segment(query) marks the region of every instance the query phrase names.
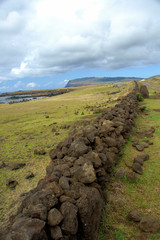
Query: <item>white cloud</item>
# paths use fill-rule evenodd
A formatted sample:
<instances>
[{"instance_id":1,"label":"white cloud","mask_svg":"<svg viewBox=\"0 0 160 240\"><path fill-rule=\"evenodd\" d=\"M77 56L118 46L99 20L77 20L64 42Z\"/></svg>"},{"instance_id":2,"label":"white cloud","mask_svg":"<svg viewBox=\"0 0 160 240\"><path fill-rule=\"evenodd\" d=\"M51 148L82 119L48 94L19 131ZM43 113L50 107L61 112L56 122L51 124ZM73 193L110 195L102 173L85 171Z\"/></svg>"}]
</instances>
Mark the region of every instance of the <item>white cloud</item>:
<instances>
[{"instance_id":1,"label":"white cloud","mask_svg":"<svg viewBox=\"0 0 160 240\"><path fill-rule=\"evenodd\" d=\"M37 86L37 84L33 82L31 82L27 84L26 87L33 88Z\"/></svg>"},{"instance_id":2,"label":"white cloud","mask_svg":"<svg viewBox=\"0 0 160 240\"><path fill-rule=\"evenodd\" d=\"M159 26L160 18L160 2L156 0L98 0L58 0L34 0L30 1L26 0L6 0L0 2L0 37L1 35L0 48L1 55L0 62L0 80L21 78L25 77L48 76L66 72L78 68L92 68L117 69L126 67L160 63L160 30Z\"/></svg>"}]
</instances>

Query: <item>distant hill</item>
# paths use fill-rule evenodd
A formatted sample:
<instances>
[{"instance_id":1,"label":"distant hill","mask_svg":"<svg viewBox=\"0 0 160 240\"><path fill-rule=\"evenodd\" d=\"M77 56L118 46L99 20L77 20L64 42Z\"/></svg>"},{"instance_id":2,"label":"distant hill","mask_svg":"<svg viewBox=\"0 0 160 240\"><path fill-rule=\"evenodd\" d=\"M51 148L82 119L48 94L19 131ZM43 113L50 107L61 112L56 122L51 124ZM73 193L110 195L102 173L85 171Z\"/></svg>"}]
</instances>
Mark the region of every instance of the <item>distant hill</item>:
<instances>
[{"instance_id":1,"label":"distant hill","mask_svg":"<svg viewBox=\"0 0 160 240\"><path fill-rule=\"evenodd\" d=\"M69 81L65 87L74 87L90 85L94 85L103 84L111 82L119 82L132 81L136 80L137 81L144 79L143 78L127 77L102 77L104 78L96 77L88 77L84 78L80 78L74 79Z\"/></svg>"}]
</instances>

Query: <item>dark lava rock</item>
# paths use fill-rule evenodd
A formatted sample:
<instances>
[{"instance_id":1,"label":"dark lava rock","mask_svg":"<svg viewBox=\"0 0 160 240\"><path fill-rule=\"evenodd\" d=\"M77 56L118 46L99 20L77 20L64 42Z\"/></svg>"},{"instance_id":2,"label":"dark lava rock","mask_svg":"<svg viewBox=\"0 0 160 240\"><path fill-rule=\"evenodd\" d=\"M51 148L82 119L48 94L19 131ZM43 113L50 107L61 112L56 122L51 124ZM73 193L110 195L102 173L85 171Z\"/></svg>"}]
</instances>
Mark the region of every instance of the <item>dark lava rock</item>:
<instances>
[{"instance_id":1,"label":"dark lava rock","mask_svg":"<svg viewBox=\"0 0 160 240\"><path fill-rule=\"evenodd\" d=\"M81 195L81 197L77 200L77 204L76 204L78 208L79 218L81 229L80 227L81 235L82 239L93 240L97 239L97 231L99 227L99 222L100 220L102 207L104 206L104 202L102 197L98 190L96 188L90 187L81 187L79 191Z\"/></svg>"},{"instance_id":2,"label":"dark lava rock","mask_svg":"<svg viewBox=\"0 0 160 240\"><path fill-rule=\"evenodd\" d=\"M143 151L144 150L144 146L140 144L139 144L135 146L138 151Z\"/></svg>"},{"instance_id":3,"label":"dark lava rock","mask_svg":"<svg viewBox=\"0 0 160 240\"><path fill-rule=\"evenodd\" d=\"M36 191L38 192L33 193L25 198L22 202L22 203L19 209L19 212L21 212L21 209L25 208L29 208L30 205L44 204L42 205L46 206L47 210L49 210L55 206L58 202L58 200L54 194L52 190L48 189L43 189L40 191Z\"/></svg>"},{"instance_id":4,"label":"dark lava rock","mask_svg":"<svg viewBox=\"0 0 160 240\"><path fill-rule=\"evenodd\" d=\"M78 227L78 221L77 216L78 208L73 204L69 202L65 202L61 205L60 209L60 213L61 212L64 218L62 222L61 229L62 229L64 233L69 234L75 235L77 233Z\"/></svg>"},{"instance_id":5,"label":"dark lava rock","mask_svg":"<svg viewBox=\"0 0 160 240\"><path fill-rule=\"evenodd\" d=\"M54 208L50 210L48 214L48 224L51 226L55 226L59 224L63 219L63 216L60 211L59 211L55 208Z\"/></svg>"},{"instance_id":6,"label":"dark lava rock","mask_svg":"<svg viewBox=\"0 0 160 240\"><path fill-rule=\"evenodd\" d=\"M155 233L159 231L160 229L160 224L159 224L157 219L155 217L151 216L146 216L148 217L143 217L140 222L139 226L142 231L146 232L150 232Z\"/></svg>"},{"instance_id":7,"label":"dark lava rock","mask_svg":"<svg viewBox=\"0 0 160 240\"><path fill-rule=\"evenodd\" d=\"M152 126L151 126L150 130L153 134L155 132L155 128Z\"/></svg>"},{"instance_id":8,"label":"dark lava rock","mask_svg":"<svg viewBox=\"0 0 160 240\"><path fill-rule=\"evenodd\" d=\"M93 167L93 164L89 161L85 163L81 166L76 169L75 172L74 176L75 176L77 180L83 183L91 183L95 181L96 180L96 176L95 171Z\"/></svg>"},{"instance_id":9,"label":"dark lava rock","mask_svg":"<svg viewBox=\"0 0 160 240\"><path fill-rule=\"evenodd\" d=\"M105 143L108 143L106 144L110 147L116 147L117 146L117 142L115 138L110 137L107 137L104 139Z\"/></svg>"},{"instance_id":10,"label":"dark lava rock","mask_svg":"<svg viewBox=\"0 0 160 240\"><path fill-rule=\"evenodd\" d=\"M62 232L60 227L58 226L54 226L56 227L50 227L50 232L52 239L58 240L62 238Z\"/></svg>"},{"instance_id":11,"label":"dark lava rock","mask_svg":"<svg viewBox=\"0 0 160 240\"><path fill-rule=\"evenodd\" d=\"M142 168L140 164L136 162L137 163L133 163L132 167L133 171L141 175L142 175L143 172Z\"/></svg>"},{"instance_id":12,"label":"dark lava rock","mask_svg":"<svg viewBox=\"0 0 160 240\"><path fill-rule=\"evenodd\" d=\"M125 164L128 168L132 168L132 163L128 161L125 160L125 162L124 160Z\"/></svg>"},{"instance_id":13,"label":"dark lava rock","mask_svg":"<svg viewBox=\"0 0 160 240\"><path fill-rule=\"evenodd\" d=\"M3 162L1 162L0 165L0 169L4 168L5 166L6 168L6 164Z\"/></svg>"},{"instance_id":14,"label":"dark lava rock","mask_svg":"<svg viewBox=\"0 0 160 240\"><path fill-rule=\"evenodd\" d=\"M141 142L141 144L144 148L148 148L150 146L145 142Z\"/></svg>"},{"instance_id":15,"label":"dark lava rock","mask_svg":"<svg viewBox=\"0 0 160 240\"><path fill-rule=\"evenodd\" d=\"M43 149L39 150L35 149L34 152L34 154L39 155L45 155L46 153L47 152Z\"/></svg>"},{"instance_id":16,"label":"dark lava rock","mask_svg":"<svg viewBox=\"0 0 160 240\"><path fill-rule=\"evenodd\" d=\"M22 162L13 162L11 166L11 170L16 170L21 168L25 166L26 164Z\"/></svg>"},{"instance_id":17,"label":"dark lava rock","mask_svg":"<svg viewBox=\"0 0 160 240\"><path fill-rule=\"evenodd\" d=\"M128 172L126 168L120 167L120 169L119 167L115 173L115 177L117 178L121 178L126 175L127 171Z\"/></svg>"},{"instance_id":18,"label":"dark lava rock","mask_svg":"<svg viewBox=\"0 0 160 240\"><path fill-rule=\"evenodd\" d=\"M138 109L142 112L143 112L147 109L146 108L145 106L141 107Z\"/></svg>"},{"instance_id":19,"label":"dark lava rock","mask_svg":"<svg viewBox=\"0 0 160 240\"><path fill-rule=\"evenodd\" d=\"M35 175L31 172L30 172L26 175L25 179L29 179L34 177Z\"/></svg>"},{"instance_id":20,"label":"dark lava rock","mask_svg":"<svg viewBox=\"0 0 160 240\"><path fill-rule=\"evenodd\" d=\"M140 212L136 210L132 210L131 213L130 211L127 217L127 218L129 221L140 222L142 218L140 213L138 213Z\"/></svg>"},{"instance_id":21,"label":"dark lava rock","mask_svg":"<svg viewBox=\"0 0 160 240\"><path fill-rule=\"evenodd\" d=\"M127 177L126 175L127 179L131 182L134 182L138 180L137 176L135 172L128 172Z\"/></svg>"},{"instance_id":22,"label":"dark lava rock","mask_svg":"<svg viewBox=\"0 0 160 240\"><path fill-rule=\"evenodd\" d=\"M138 155L134 158L134 162L137 162L141 164L142 165L143 165L143 161L145 161L149 160L149 154L143 153Z\"/></svg>"},{"instance_id":23,"label":"dark lava rock","mask_svg":"<svg viewBox=\"0 0 160 240\"><path fill-rule=\"evenodd\" d=\"M69 179L68 181L67 177L63 176L59 179L59 184L61 188L65 190L69 190L70 188L69 183Z\"/></svg>"},{"instance_id":24,"label":"dark lava rock","mask_svg":"<svg viewBox=\"0 0 160 240\"><path fill-rule=\"evenodd\" d=\"M60 186L58 186L60 185L55 182L50 182L52 183L49 183L46 185L46 189L51 189L54 193L56 197L60 197L63 193L64 192Z\"/></svg>"},{"instance_id":25,"label":"dark lava rock","mask_svg":"<svg viewBox=\"0 0 160 240\"><path fill-rule=\"evenodd\" d=\"M9 181L8 179L6 185L11 189L15 189L15 188L18 184L18 182L17 181L13 179L9 179Z\"/></svg>"},{"instance_id":26,"label":"dark lava rock","mask_svg":"<svg viewBox=\"0 0 160 240\"><path fill-rule=\"evenodd\" d=\"M45 222L41 220L37 219L27 218L23 217L19 217L14 223L12 226L12 231L9 235L10 238L6 238L9 239L14 239L18 240L25 239L23 240L31 239L29 240L33 239L36 240L40 239L40 236L42 232L45 225ZM45 239L44 237L43 239Z\"/></svg>"},{"instance_id":27,"label":"dark lava rock","mask_svg":"<svg viewBox=\"0 0 160 240\"><path fill-rule=\"evenodd\" d=\"M29 208L24 208L23 210L23 214L28 217L35 218L42 220L44 220L44 222L47 218L47 208L42 204L38 204L36 205L31 205L27 207Z\"/></svg>"},{"instance_id":28,"label":"dark lava rock","mask_svg":"<svg viewBox=\"0 0 160 240\"><path fill-rule=\"evenodd\" d=\"M57 136L61 134L58 132L55 133L56 137Z\"/></svg>"},{"instance_id":29,"label":"dark lava rock","mask_svg":"<svg viewBox=\"0 0 160 240\"><path fill-rule=\"evenodd\" d=\"M86 146L85 142L82 138L78 138L74 140L71 145L69 150L70 154L74 157L78 157L83 155L84 154L88 152L88 146Z\"/></svg>"},{"instance_id":30,"label":"dark lava rock","mask_svg":"<svg viewBox=\"0 0 160 240\"><path fill-rule=\"evenodd\" d=\"M147 87L144 85L143 84L140 88L140 92L143 98L149 98L149 93Z\"/></svg>"},{"instance_id":31,"label":"dark lava rock","mask_svg":"<svg viewBox=\"0 0 160 240\"><path fill-rule=\"evenodd\" d=\"M56 132L56 128L52 128L52 131L53 133Z\"/></svg>"}]
</instances>

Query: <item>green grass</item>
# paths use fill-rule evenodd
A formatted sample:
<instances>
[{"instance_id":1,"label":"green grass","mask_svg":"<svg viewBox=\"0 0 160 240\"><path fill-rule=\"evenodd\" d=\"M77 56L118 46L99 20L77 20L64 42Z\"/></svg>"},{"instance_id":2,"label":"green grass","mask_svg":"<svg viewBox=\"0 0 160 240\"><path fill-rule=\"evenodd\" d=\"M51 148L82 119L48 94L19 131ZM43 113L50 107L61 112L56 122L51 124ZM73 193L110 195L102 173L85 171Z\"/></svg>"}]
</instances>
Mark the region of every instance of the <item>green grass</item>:
<instances>
[{"instance_id":1,"label":"green grass","mask_svg":"<svg viewBox=\"0 0 160 240\"><path fill-rule=\"evenodd\" d=\"M154 142L154 144L145 149L144 152L150 154L150 159L144 163L143 170L143 175L139 176L139 181L134 183L129 182L125 177L119 180L113 179L111 186L108 186L109 194L114 197L115 201L109 201L104 209L102 216L102 222L100 226L99 235L98 239L131 239L142 240L140 239L149 240L156 240L160 239L160 233L153 234L149 233L145 234L140 230L137 223L129 222L126 218L127 214L134 209L138 209L141 213L143 217L149 215L156 216L160 220L160 207L159 203L160 187L160 128L159 124L160 122L160 112L156 110L160 110L160 99L149 99L145 99L143 103L146 107L147 110L145 112L149 115L139 114L135 122L135 126L132 131L131 136L128 141L124 148L124 154L116 168L122 167L126 167L124 160L126 160L129 162L133 162L134 157L140 153L132 147L132 143L131 141L132 137L137 137L142 142L146 137L140 137L136 134L136 130L141 130L144 132L152 126L154 126L156 130L153 137L147 139ZM150 94L153 95L153 89L149 87ZM105 229L109 229L107 233L105 233Z\"/></svg>"},{"instance_id":2,"label":"green grass","mask_svg":"<svg viewBox=\"0 0 160 240\"><path fill-rule=\"evenodd\" d=\"M75 91L49 98L29 102L13 104L0 104L0 161L3 161L9 166L0 170L0 221L5 222L11 214L15 213L20 201L21 201L20 194L28 191L36 186L39 180L45 176L45 170L50 161L49 154L50 150L56 147L57 144L67 136L69 131L75 126L79 127L79 126L83 125L84 121L90 121L98 116L94 111L99 111L104 108L112 106L115 104L118 98L126 94L133 87L133 83L125 83L121 88L113 88L113 84L94 86L88 86L75 88ZM15 178L19 183L15 190L11 190L5 185L8 178ZM11 171L10 166L14 161L27 163L25 167L15 171ZM46 155L40 156L34 154L34 149L42 149L42 148L46 150ZM26 180L25 177L30 170L36 175L32 180ZM110 95L108 94L114 91L119 91L119 93L115 95ZM67 124L71 127L68 129L60 128ZM53 127L60 135L55 135L55 132L52 131Z\"/></svg>"}]
</instances>

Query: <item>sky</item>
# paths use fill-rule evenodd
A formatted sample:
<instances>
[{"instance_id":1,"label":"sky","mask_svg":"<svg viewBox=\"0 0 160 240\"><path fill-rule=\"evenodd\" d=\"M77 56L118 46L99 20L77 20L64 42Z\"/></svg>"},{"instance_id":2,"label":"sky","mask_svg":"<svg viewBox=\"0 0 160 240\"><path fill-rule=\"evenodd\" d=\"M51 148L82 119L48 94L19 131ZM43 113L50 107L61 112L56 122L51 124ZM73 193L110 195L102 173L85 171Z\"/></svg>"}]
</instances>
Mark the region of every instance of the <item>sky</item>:
<instances>
[{"instance_id":1,"label":"sky","mask_svg":"<svg viewBox=\"0 0 160 240\"><path fill-rule=\"evenodd\" d=\"M151 76L160 74L160 0L56 0L0 0L0 92L38 89L61 88L65 86L67 81L75 78L95 76L98 77L114 77L118 76L131 77L139 77L146 78Z\"/></svg>"}]
</instances>

